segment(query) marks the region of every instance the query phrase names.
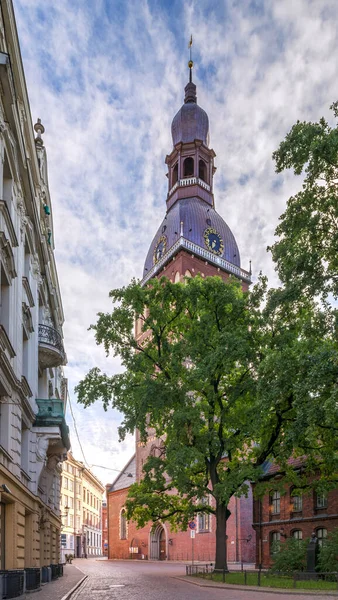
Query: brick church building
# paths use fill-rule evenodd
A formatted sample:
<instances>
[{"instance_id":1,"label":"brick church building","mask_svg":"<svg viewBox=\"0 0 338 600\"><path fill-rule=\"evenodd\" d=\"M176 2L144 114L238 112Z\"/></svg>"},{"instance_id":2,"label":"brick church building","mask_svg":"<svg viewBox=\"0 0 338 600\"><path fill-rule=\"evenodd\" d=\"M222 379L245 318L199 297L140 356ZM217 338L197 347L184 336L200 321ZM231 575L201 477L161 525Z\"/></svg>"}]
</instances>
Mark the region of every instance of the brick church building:
<instances>
[{"instance_id":1,"label":"brick church building","mask_svg":"<svg viewBox=\"0 0 338 600\"><path fill-rule=\"evenodd\" d=\"M151 278L165 276L174 282L182 281L184 277L193 277L199 272L203 277L218 275L225 281L232 273L241 280L244 290L250 283L250 273L241 268L239 250L233 233L220 215L216 212L213 190L213 179L216 169L214 165L215 152L209 145L209 122L207 113L197 104L196 87L192 80L192 63L189 63L190 79L185 88L184 103L173 119L171 128L173 145L171 152L166 158L168 170L168 191L165 216L152 241L145 261L142 284L146 284ZM192 551L196 560L213 561L215 556L215 516L202 513L196 516L195 539L191 538L190 531L173 533L167 523L149 524L141 529L137 529L135 523L126 521L124 505L130 485L142 478L142 466L150 453L160 446L161 441L155 439L150 430L147 444L141 443L137 432L135 453L113 484L107 486L108 546L108 559L192 560ZM231 516L227 523L228 543L228 562L255 562L255 533L253 527L253 499L250 493L248 498L232 498L229 506ZM135 333L137 338L142 337L141 328L136 322Z\"/></svg>"}]
</instances>

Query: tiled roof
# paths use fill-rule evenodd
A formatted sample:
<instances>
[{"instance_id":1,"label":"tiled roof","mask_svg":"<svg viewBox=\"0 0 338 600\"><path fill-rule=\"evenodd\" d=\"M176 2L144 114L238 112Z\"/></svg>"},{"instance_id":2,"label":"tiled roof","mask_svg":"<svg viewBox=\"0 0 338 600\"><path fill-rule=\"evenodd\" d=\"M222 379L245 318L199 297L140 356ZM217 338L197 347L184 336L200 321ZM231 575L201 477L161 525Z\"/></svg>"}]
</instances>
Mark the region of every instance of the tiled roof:
<instances>
[{"instance_id":1,"label":"tiled roof","mask_svg":"<svg viewBox=\"0 0 338 600\"><path fill-rule=\"evenodd\" d=\"M136 482L136 455L134 454L127 464L126 464L124 468L111 485L107 491L107 493L119 490L130 487L134 483Z\"/></svg>"},{"instance_id":2,"label":"tiled roof","mask_svg":"<svg viewBox=\"0 0 338 600\"><path fill-rule=\"evenodd\" d=\"M281 466L274 462L267 461L262 465L263 471L263 478L267 477L271 477L273 475L284 472L284 468L281 468ZM287 462L287 464L295 469L300 467L306 463L306 457L302 456L304 457L290 458Z\"/></svg>"}]
</instances>

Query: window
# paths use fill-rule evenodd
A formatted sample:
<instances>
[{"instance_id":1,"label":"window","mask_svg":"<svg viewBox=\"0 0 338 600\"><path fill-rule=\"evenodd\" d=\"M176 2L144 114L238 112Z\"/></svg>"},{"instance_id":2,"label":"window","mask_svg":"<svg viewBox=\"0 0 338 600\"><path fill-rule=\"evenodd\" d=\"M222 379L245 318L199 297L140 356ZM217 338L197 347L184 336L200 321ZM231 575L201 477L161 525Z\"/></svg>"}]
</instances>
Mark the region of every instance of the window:
<instances>
[{"instance_id":1,"label":"window","mask_svg":"<svg viewBox=\"0 0 338 600\"><path fill-rule=\"evenodd\" d=\"M205 163L203 160L199 160L199 178L206 182L207 180L207 168Z\"/></svg>"},{"instance_id":2,"label":"window","mask_svg":"<svg viewBox=\"0 0 338 600\"><path fill-rule=\"evenodd\" d=\"M23 420L21 423L21 467L28 475L29 467L29 429L24 422Z\"/></svg>"},{"instance_id":3,"label":"window","mask_svg":"<svg viewBox=\"0 0 338 600\"><path fill-rule=\"evenodd\" d=\"M126 513L125 509L122 509L120 515L120 539L126 539L127 537L127 524Z\"/></svg>"},{"instance_id":4,"label":"window","mask_svg":"<svg viewBox=\"0 0 338 600\"><path fill-rule=\"evenodd\" d=\"M77 500L77 510L80 511L81 509L81 501L79 500Z\"/></svg>"},{"instance_id":5,"label":"window","mask_svg":"<svg viewBox=\"0 0 338 600\"><path fill-rule=\"evenodd\" d=\"M183 167L184 177L189 177L194 175L194 161L192 157L189 157L184 160L184 164Z\"/></svg>"},{"instance_id":6,"label":"window","mask_svg":"<svg viewBox=\"0 0 338 600\"><path fill-rule=\"evenodd\" d=\"M86 490L87 489L83 488L83 501L86 502Z\"/></svg>"},{"instance_id":7,"label":"window","mask_svg":"<svg viewBox=\"0 0 338 600\"><path fill-rule=\"evenodd\" d=\"M292 537L297 540L300 541L302 540L302 530L294 530L292 533Z\"/></svg>"},{"instance_id":8,"label":"window","mask_svg":"<svg viewBox=\"0 0 338 600\"><path fill-rule=\"evenodd\" d=\"M316 508L320 509L328 507L327 506L327 495L323 493L317 493L316 496Z\"/></svg>"},{"instance_id":9,"label":"window","mask_svg":"<svg viewBox=\"0 0 338 600\"><path fill-rule=\"evenodd\" d=\"M176 163L173 169L172 176L172 187L178 180L178 163Z\"/></svg>"},{"instance_id":10,"label":"window","mask_svg":"<svg viewBox=\"0 0 338 600\"><path fill-rule=\"evenodd\" d=\"M276 553L279 551L280 547L280 533L275 531L276 532L271 532L270 537L270 553L271 555Z\"/></svg>"},{"instance_id":11,"label":"window","mask_svg":"<svg viewBox=\"0 0 338 600\"><path fill-rule=\"evenodd\" d=\"M325 528L318 528L316 531L316 535L318 540L318 544L321 548L322 547L326 540L327 536L327 529Z\"/></svg>"},{"instance_id":12,"label":"window","mask_svg":"<svg viewBox=\"0 0 338 600\"><path fill-rule=\"evenodd\" d=\"M77 531L79 531L81 526L80 523L80 516L76 516L76 527Z\"/></svg>"},{"instance_id":13,"label":"window","mask_svg":"<svg viewBox=\"0 0 338 600\"><path fill-rule=\"evenodd\" d=\"M66 534L61 534L61 546L62 548L66 548L67 547L67 543Z\"/></svg>"},{"instance_id":14,"label":"window","mask_svg":"<svg viewBox=\"0 0 338 600\"><path fill-rule=\"evenodd\" d=\"M279 514L280 512L280 492L278 491L273 491L270 497L270 501L271 513L274 514Z\"/></svg>"},{"instance_id":15,"label":"window","mask_svg":"<svg viewBox=\"0 0 338 600\"><path fill-rule=\"evenodd\" d=\"M67 489L68 489L68 478L66 477L64 477L64 488Z\"/></svg>"},{"instance_id":16,"label":"window","mask_svg":"<svg viewBox=\"0 0 338 600\"><path fill-rule=\"evenodd\" d=\"M74 487L73 489L73 480L70 479L69 482L69 490L72 491L73 491Z\"/></svg>"},{"instance_id":17,"label":"window","mask_svg":"<svg viewBox=\"0 0 338 600\"><path fill-rule=\"evenodd\" d=\"M0 290L0 323L4 328L8 337L10 333L9 329L10 317L10 284L4 269L3 265L1 263L0 278L1 287Z\"/></svg>"},{"instance_id":18,"label":"window","mask_svg":"<svg viewBox=\"0 0 338 600\"><path fill-rule=\"evenodd\" d=\"M77 494L79 494L80 496L81 492L81 484L78 483L77 486Z\"/></svg>"},{"instance_id":19,"label":"window","mask_svg":"<svg viewBox=\"0 0 338 600\"><path fill-rule=\"evenodd\" d=\"M206 512L201 512L199 513L198 514L198 532L209 531L210 527L210 514ZM198 502L201 504L208 506L209 504L208 498L203 498Z\"/></svg>"},{"instance_id":20,"label":"window","mask_svg":"<svg viewBox=\"0 0 338 600\"><path fill-rule=\"evenodd\" d=\"M294 512L298 512L302 511L302 496L296 495L295 495L291 497L292 503L292 511Z\"/></svg>"},{"instance_id":21,"label":"window","mask_svg":"<svg viewBox=\"0 0 338 600\"><path fill-rule=\"evenodd\" d=\"M64 495L63 500L63 505L66 506L64 507L69 506L68 503L68 496L66 495Z\"/></svg>"},{"instance_id":22,"label":"window","mask_svg":"<svg viewBox=\"0 0 338 600\"><path fill-rule=\"evenodd\" d=\"M74 527L74 516L75 515L71 514L69 516L69 523L70 527Z\"/></svg>"},{"instance_id":23,"label":"window","mask_svg":"<svg viewBox=\"0 0 338 600\"><path fill-rule=\"evenodd\" d=\"M74 501L73 497L69 497L68 500L69 503L68 506L73 509L74 507Z\"/></svg>"}]
</instances>

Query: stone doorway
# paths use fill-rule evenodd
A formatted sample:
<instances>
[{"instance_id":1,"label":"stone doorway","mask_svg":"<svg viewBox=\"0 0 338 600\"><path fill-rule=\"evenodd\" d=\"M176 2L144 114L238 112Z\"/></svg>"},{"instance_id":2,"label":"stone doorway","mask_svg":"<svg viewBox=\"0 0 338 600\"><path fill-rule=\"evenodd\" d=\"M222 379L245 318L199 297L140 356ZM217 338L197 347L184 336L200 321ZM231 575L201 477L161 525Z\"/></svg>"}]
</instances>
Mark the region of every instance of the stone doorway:
<instances>
[{"instance_id":1,"label":"stone doorway","mask_svg":"<svg viewBox=\"0 0 338 600\"><path fill-rule=\"evenodd\" d=\"M155 560L166 560L167 556L166 547L166 533L164 527L160 524L156 524L152 529L150 535L150 559Z\"/></svg>"}]
</instances>

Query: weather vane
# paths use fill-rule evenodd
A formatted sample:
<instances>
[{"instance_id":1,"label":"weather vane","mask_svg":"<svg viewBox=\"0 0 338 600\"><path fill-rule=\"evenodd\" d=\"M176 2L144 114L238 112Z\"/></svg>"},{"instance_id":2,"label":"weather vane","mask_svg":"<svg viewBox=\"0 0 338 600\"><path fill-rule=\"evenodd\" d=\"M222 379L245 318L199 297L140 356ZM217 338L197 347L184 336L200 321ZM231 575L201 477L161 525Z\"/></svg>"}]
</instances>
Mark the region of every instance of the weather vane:
<instances>
[{"instance_id":1,"label":"weather vane","mask_svg":"<svg viewBox=\"0 0 338 600\"><path fill-rule=\"evenodd\" d=\"M192 80L192 73L193 63L194 65L192 58L192 50L193 38L191 34L190 40L188 46L188 47L190 51L190 58L188 64L188 66L190 70L190 83Z\"/></svg>"}]
</instances>

